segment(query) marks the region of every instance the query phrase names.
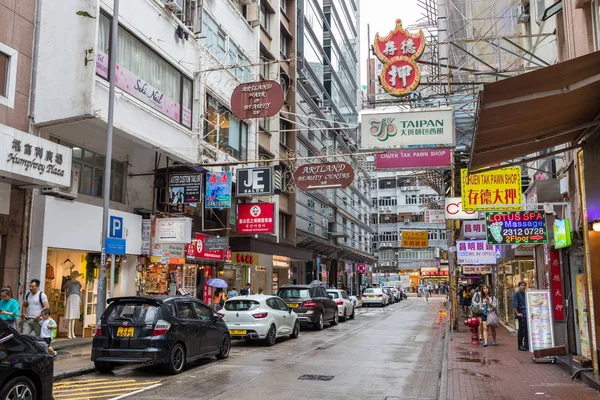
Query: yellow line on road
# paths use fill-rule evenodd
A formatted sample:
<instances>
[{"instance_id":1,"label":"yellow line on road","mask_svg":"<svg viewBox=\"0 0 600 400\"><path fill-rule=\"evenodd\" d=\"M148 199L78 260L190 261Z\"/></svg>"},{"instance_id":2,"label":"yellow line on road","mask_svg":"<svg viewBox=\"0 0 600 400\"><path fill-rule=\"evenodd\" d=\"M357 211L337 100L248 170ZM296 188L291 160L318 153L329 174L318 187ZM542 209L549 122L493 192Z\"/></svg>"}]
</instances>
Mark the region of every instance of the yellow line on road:
<instances>
[{"instance_id":1,"label":"yellow line on road","mask_svg":"<svg viewBox=\"0 0 600 400\"><path fill-rule=\"evenodd\" d=\"M54 393L72 390L88 390L96 388L110 387L114 387L115 385L119 385L123 384L127 385L134 384L140 384L149 385L157 383L160 383L160 381L152 381L148 382L132 380L125 380L121 381L111 381L100 383L95 383L84 385L74 385L66 387L62 386L60 387L54 386Z\"/></svg>"},{"instance_id":2,"label":"yellow line on road","mask_svg":"<svg viewBox=\"0 0 600 400\"><path fill-rule=\"evenodd\" d=\"M68 396L81 393L81 392L88 393L101 393L104 389L117 390L125 390L135 388L150 386L149 384L141 383L133 383L125 385L108 386L93 388L72 389L68 390L54 391L55 397L61 397Z\"/></svg>"},{"instance_id":3,"label":"yellow line on road","mask_svg":"<svg viewBox=\"0 0 600 400\"><path fill-rule=\"evenodd\" d=\"M81 380L63 381L58 382L54 384L54 386L71 385L83 383L105 382L110 381L111 380L106 378L107 379L85 379Z\"/></svg>"}]
</instances>

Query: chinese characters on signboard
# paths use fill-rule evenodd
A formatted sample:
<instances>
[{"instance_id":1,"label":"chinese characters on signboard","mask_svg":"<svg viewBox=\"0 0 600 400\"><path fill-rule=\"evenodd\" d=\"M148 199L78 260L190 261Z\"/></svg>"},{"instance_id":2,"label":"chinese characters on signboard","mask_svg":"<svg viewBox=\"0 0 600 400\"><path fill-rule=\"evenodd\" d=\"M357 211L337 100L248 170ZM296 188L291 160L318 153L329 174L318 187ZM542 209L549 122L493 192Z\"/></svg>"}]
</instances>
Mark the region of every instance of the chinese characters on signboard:
<instances>
[{"instance_id":1,"label":"chinese characters on signboard","mask_svg":"<svg viewBox=\"0 0 600 400\"><path fill-rule=\"evenodd\" d=\"M430 224L441 224L445 223L444 212L443 210L425 210L424 215L424 222Z\"/></svg>"},{"instance_id":2,"label":"chinese characters on signboard","mask_svg":"<svg viewBox=\"0 0 600 400\"><path fill-rule=\"evenodd\" d=\"M231 208L232 172L214 172L206 174L205 208L216 208L220 209L225 208Z\"/></svg>"},{"instance_id":3,"label":"chinese characters on signboard","mask_svg":"<svg viewBox=\"0 0 600 400\"><path fill-rule=\"evenodd\" d=\"M428 248L428 231L401 231L402 240L401 241L401 246L411 248Z\"/></svg>"},{"instance_id":4,"label":"chinese characters on signboard","mask_svg":"<svg viewBox=\"0 0 600 400\"><path fill-rule=\"evenodd\" d=\"M484 240L457 240L457 263L460 264L496 264L497 259L496 250L496 246L489 244Z\"/></svg>"},{"instance_id":5,"label":"chinese characters on signboard","mask_svg":"<svg viewBox=\"0 0 600 400\"><path fill-rule=\"evenodd\" d=\"M522 207L513 205L522 203L522 196L521 167L510 167L481 173L468 175L466 168L461 170L461 183L462 205L464 210L472 211L495 210L518 210Z\"/></svg>"},{"instance_id":6,"label":"chinese characters on signboard","mask_svg":"<svg viewBox=\"0 0 600 400\"><path fill-rule=\"evenodd\" d=\"M237 232L240 234L271 234L275 233L275 203L247 203L245 204L238 204L237 209Z\"/></svg>"},{"instance_id":7,"label":"chinese characters on signboard","mask_svg":"<svg viewBox=\"0 0 600 400\"><path fill-rule=\"evenodd\" d=\"M548 290L527 290L526 295L527 317L530 351L554 347L552 316L550 312L550 294Z\"/></svg>"},{"instance_id":8,"label":"chinese characters on signboard","mask_svg":"<svg viewBox=\"0 0 600 400\"><path fill-rule=\"evenodd\" d=\"M174 174L169 176L169 204L185 204L198 203L200 200L202 184L202 174Z\"/></svg>"},{"instance_id":9,"label":"chinese characters on signboard","mask_svg":"<svg viewBox=\"0 0 600 400\"><path fill-rule=\"evenodd\" d=\"M426 41L423 33L420 29L418 34L412 34L402 28L401 20L398 19L394 30L384 37L380 37L377 33L375 37L374 46L375 54L384 65L378 79L385 91L393 95L402 95L412 91L420 84L420 71L416 61L420 57L424 50Z\"/></svg>"},{"instance_id":10,"label":"chinese characters on signboard","mask_svg":"<svg viewBox=\"0 0 600 400\"><path fill-rule=\"evenodd\" d=\"M553 301L552 303L553 307L554 321L563 321L565 316L564 303L560 262L560 252L557 250L550 250L550 270L552 279L551 280L551 286Z\"/></svg>"},{"instance_id":11,"label":"chinese characters on signboard","mask_svg":"<svg viewBox=\"0 0 600 400\"><path fill-rule=\"evenodd\" d=\"M487 239L488 243L493 244L505 245L546 243L547 239L546 220L544 212L536 211L516 211L512 212L487 212L486 217Z\"/></svg>"},{"instance_id":12,"label":"chinese characters on signboard","mask_svg":"<svg viewBox=\"0 0 600 400\"><path fill-rule=\"evenodd\" d=\"M462 227L462 231L464 238L471 239L486 239L486 228L485 221L474 220L472 221L464 221Z\"/></svg>"}]
</instances>

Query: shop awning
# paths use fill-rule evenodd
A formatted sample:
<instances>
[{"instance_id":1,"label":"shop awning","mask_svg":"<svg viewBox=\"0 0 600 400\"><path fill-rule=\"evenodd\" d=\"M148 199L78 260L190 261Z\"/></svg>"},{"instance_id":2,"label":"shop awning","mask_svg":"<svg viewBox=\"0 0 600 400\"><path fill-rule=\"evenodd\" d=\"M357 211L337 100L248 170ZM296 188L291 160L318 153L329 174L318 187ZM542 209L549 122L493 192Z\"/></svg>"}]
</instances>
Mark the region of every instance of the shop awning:
<instances>
[{"instance_id":1,"label":"shop awning","mask_svg":"<svg viewBox=\"0 0 600 400\"><path fill-rule=\"evenodd\" d=\"M293 260L302 261L308 261L312 260L312 251L310 251L293 246L281 243L275 243L270 241L258 239L250 237L230 237L230 247L232 251L241 252L248 252L282 256L288 257Z\"/></svg>"},{"instance_id":2,"label":"shop awning","mask_svg":"<svg viewBox=\"0 0 600 400\"><path fill-rule=\"evenodd\" d=\"M469 166L471 170L476 170L543 151L564 144L563 151L577 146L579 141L600 125L600 52L595 52L590 54L514 77L485 85L479 96L475 130Z\"/></svg>"}]
</instances>

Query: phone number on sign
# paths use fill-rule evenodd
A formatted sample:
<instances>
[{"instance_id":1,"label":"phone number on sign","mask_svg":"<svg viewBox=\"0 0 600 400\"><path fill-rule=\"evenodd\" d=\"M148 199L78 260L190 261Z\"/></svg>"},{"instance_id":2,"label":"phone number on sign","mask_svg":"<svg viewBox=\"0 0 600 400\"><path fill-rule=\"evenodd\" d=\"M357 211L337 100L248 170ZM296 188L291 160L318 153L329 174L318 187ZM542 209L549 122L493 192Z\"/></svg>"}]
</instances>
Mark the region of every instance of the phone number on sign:
<instances>
[{"instance_id":1,"label":"phone number on sign","mask_svg":"<svg viewBox=\"0 0 600 400\"><path fill-rule=\"evenodd\" d=\"M504 228L533 228L542 227L544 226L544 222L542 221L504 221Z\"/></svg>"},{"instance_id":2,"label":"phone number on sign","mask_svg":"<svg viewBox=\"0 0 600 400\"><path fill-rule=\"evenodd\" d=\"M519 235L543 235L545 232L543 228L527 228L523 229L504 229L502 233L504 236Z\"/></svg>"}]
</instances>

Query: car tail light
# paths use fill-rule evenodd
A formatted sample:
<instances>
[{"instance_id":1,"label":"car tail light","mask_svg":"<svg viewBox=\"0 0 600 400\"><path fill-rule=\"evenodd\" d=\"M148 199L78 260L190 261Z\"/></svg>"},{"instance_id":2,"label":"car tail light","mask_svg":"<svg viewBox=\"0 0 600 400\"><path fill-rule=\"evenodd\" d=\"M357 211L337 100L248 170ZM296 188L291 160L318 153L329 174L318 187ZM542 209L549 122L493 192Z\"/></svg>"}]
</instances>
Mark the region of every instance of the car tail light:
<instances>
[{"instance_id":1,"label":"car tail light","mask_svg":"<svg viewBox=\"0 0 600 400\"><path fill-rule=\"evenodd\" d=\"M265 312L263 313L255 313L251 315L255 318L258 319L266 318L268 314L269 313Z\"/></svg>"},{"instance_id":2,"label":"car tail light","mask_svg":"<svg viewBox=\"0 0 600 400\"><path fill-rule=\"evenodd\" d=\"M307 308L315 308L317 307L317 303L311 300L309 301L307 301L302 304L302 307Z\"/></svg>"},{"instance_id":3,"label":"car tail light","mask_svg":"<svg viewBox=\"0 0 600 400\"><path fill-rule=\"evenodd\" d=\"M167 333L170 328L171 324L166 321L162 320L159 320L155 325L152 334L153 337L163 335Z\"/></svg>"},{"instance_id":4,"label":"car tail light","mask_svg":"<svg viewBox=\"0 0 600 400\"><path fill-rule=\"evenodd\" d=\"M382 294L378 294L377 297L380 298L384 296Z\"/></svg>"},{"instance_id":5,"label":"car tail light","mask_svg":"<svg viewBox=\"0 0 600 400\"><path fill-rule=\"evenodd\" d=\"M102 328L101 327L96 329L96 334L95 336L99 337L103 336Z\"/></svg>"},{"instance_id":6,"label":"car tail light","mask_svg":"<svg viewBox=\"0 0 600 400\"><path fill-rule=\"evenodd\" d=\"M343 301L339 300L335 302L337 303L335 304L339 305L343 305L344 304Z\"/></svg>"},{"instance_id":7,"label":"car tail light","mask_svg":"<svg viewBox=\"0 0 600 400\"><path fill-rule=\"evenodd\" d=\"M218 312L217 314L219 318L224 318L225 315L222 313Z\"/></svg>"}]
</instances>

